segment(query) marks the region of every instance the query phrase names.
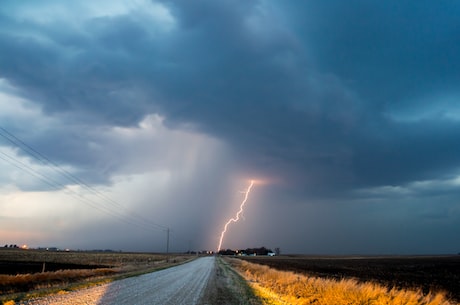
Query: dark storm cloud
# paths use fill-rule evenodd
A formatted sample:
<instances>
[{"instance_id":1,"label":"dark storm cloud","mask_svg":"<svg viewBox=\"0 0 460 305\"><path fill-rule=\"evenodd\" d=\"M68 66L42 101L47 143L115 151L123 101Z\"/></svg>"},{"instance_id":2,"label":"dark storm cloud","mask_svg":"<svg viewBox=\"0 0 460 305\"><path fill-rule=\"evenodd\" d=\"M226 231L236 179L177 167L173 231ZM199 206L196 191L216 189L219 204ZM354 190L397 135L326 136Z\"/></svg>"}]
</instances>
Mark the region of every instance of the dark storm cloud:
<instances>
[{"instance_id":1,"label":"dark storm cloud","mask_svg":"<svg viewBox=\"0 0 460 305\"><path fill-rule=\"evenodd\" d=\"M377 127L381 130L376 130L361 142L356 143L356 151L360 153L354 156L354 168L361 183L373 185L397 185L418 180L429 180L435 178L447 178L457 175L459 164L458 154L460 147L458 140L458 122L425 120L417 122L388 122Z\"/></svg>"},{"instance_id":2,"label":"dark storm cloud","mask_svg":"<svg viewBox=\"0 0 460 305\"><path fill-rule=\"evenodd\" d=\"M402 225L406 219L415 233L427 219L445 217L457 224L458 210L445 208L440 213L428 203L429 199L441 200L445 206L458 201L458 194L453 190L460 165L460 107L457 102L460 96L460 63L457 59L460 52L460 6L457 1L323 1L170 1L134 1L142 9L115 9L119 2L98 8L98 14L73 2L71 11L59 9L60 2L44 1L45 8L36 12L27 10L18 3L10 3L0 8L0 77L16 88L15 92L40 107L43 115L58 119L57 124L31 131L12 120L8 122L14 132L53 159L88 174L94 182L106 182L119 173L136 174L163 162L180 167L177 161L163 161L175 151L188 152L186 147L209 145L208 140L184 141L194 133L209 136L225 144L226 154L213 158L215 167L223 166L207 178L203 159L199 159L198 177L192 184L186 179L177 183L183 192L167 202L181 206L211 186L221 190L196 200L189 206L212 206L213 213L220 209L214 202L228 185L208 181L227 174L261 178L276 183L265 191L268 218L286 206L296 210L296 217L288 210L284 224L295 218L307 230L330 225L322 220L339 205L344 217L323 231L328 238L341 231L363 210L370 219L360 219L351 231L353 235L386 213L376 232L383 238L386 226ZM146 116L157 113L164 119L151 130L165 125L168 130L151 144L148 136L133 139L113 129L123 127L125 132L143 132L141 125ZM401 198L414 210L418 201L426 205L423 221L405 208L389 202L408 193ZM250 232L261 237L268 228L261 226ZM347 209L353 200L370 204ZM173 131L191 131L185 136L172 136ZM370 240L366 231L356 243ZM184 219L185 225L197 225L193 220ZM169 137L183 145L169 145ZM387 202L375 210L373 202ZM313 206L321 208L309 217ZM408 218L394 216L400 212ZM323 248L325 240L316 243ZM158 161L140 162L148 158Z\"/></svg>"},{"instance_id":3,"label":"dark storm cloud","mask_svg":"<svg viewBox=\"0 0 460 305\"><path fill-rule=\"evenodd\" d=\"M333 1L310 2L301 4L297 2L289 2L282 5L291 6L290 15L298 33L303 36L305 44L312 46L310 49L318 63L324 68L355 84L362 94L368 94L375 99L371 102L396 103L407 96L420 94L421 91L432 90L438 87L442 89L452 88L459 80L459 62L454 60L460 49L458 15L460 8L456 1L446 0L436 2L420 1L415 5L410 1L387 1L379 3L359 0L343 2Z\"/></svg>"},{"instance_id":4,"label":"dark storm cloud","mask_svg":"<svg viewBox=\"0 0 460 305\"><path fill-rule=\"evenodd\" d=\"M459 167L458 152L458 120L450 120L435 114L418 120L398 121L391 115L403 108L410 119L431 105L443 102L443 95L450 92L459 97L457 86L460 80L459 62L456 58L460 48L458 30L460 22L457 17L460 7L456 1L420 2L415 5L409 1L388 1L380 3L364 1L322 1L318 2L294 2L283 3L283 7L289 7L289 21L314 59L317 67L339 77L362 101L364 118L353 132L348 143L353 155L351 168L359 184L396 184L418 179L427 179L454 171ZM451 111L459 111L451 106Z\"/></svg>"},{"instance_id":5,"label":"dark storm cloud","mask_svg":"<svg viewBox=\"0 0 460 305\"><path fill-rule=\"evenodd\" d=\"M136 124L147 111L159 111L166 116L166 123L173 126L187 122L197 125L199 129L230 141L246 166L254 163L282 176L297 176L297 181L334 185L391 184L429 177L432 172L459 163L455 127L459 122L442 122L431 120L413 123L397 123L385 113L421 96L453 88L460 79L457 55L460 50L460 42L456 38L458 5L453 2L442 1L435 4L400 2L373 3L358 1L344 3L335 1L284 4L292 7L293 20L278 19L275 10L268 2L244 1L238 5L225 1L202 1L192 4L185 1L166 1L177 22L177 28L169 33L149 32L136 16L128 15L88 19L78 30L50 24L37 29L35 24L21 23L27 34L18 37L2 32L2 75L27 91L50 112L80 111L109 124ZM434 135L440 145L429 144Z\"/></svg>"},{"instance_id":6,"label":"dark storm cloud","mask_svg":"<svg viewBox=\"0 0 460 305\"><path fill-rule=\"evenodd\" d=\"M2 68L2 75L14 85L24 89L26 95L34 101L43 105L44 110L51 113L73 111L86 113L100 124L101 120L107 124L130 125L138 123L148 109L145 102L153 98L142 95L142 77L147 77L144 72L145 67L155 73L155 47L158 41L152 42L138 20L131 16L108 16L87 19L77 26L57 21L43 24L32 21L4 19L11 21L5 28L19 27L17 31L2 30L2 55L0 60Z\"/></svg>"},{"instance_id":7,"label":"dark storm cloud","mask_svg":"<svg viewBox=\"0 0 460 305\"><path fill-rule=\"evenodd\" d=\"M239 148L243 158L249 156L246 165L257 164L262 158L262 165L283 176L286 171L315 189L326 184L333 186L367 185L404 183L416 179L427 179L444 170L457 166L459 148L455 140L457 122L433 119L413 123L397 122L387 115L388 111L408 102L406 98L451 88L456 82L459 70L447 63L454 61L459 42L450 40L456 27L455 4L445 13L439 8L434 8L440 14L423 20L422 16L430 16L431 8L425 4L415 12L408 4L374 5L359 3L344 4L332 2L328 4L305 4L305 9L296 8L300 20L319 20L317 24L303 26L308 35L294 36L281 22L268 28L269 42L251 42L250 28L244 26L244 17L260 16L255 5L235 20L226 16L233 11L213 7L213 17L208 17L205 10L195 9L192 20L200 20L186 24L188 30L197 33L193 40L200 50L185 54L177 54L195 75L173 87L182 89L178 95L174 91L170 98L177 100L174 107L165 109L170 120L192 120L203 125L205 129L231 140ZM211 65L205 65L217 53L223 60L213 60ZM206 60L195 61L197 53ZM395 17L392 10L395 5L399 11ZM439 145L432 145L433 136L436 140ZM207 49L202 46L213 46Z\"/></svg>"},{"instance_id":8,"label":"dark storm cloud","mask_svg":"<svg viewBox=\"0 0 460 305\"><path fill-rule=\"evenodd\" d=\"M166 116L166 125L175 126L191 122L199 129L232 142L245 167L254 164L256 174L277 174L286 180L291 175L297 176L296 180L320 185L342 186L390 184L428 178L438 171L459 165L459 147L455 140L458 122L433 119L421 122L396 122L387 113L424 95L451 89L460 79L457 55L460 50L457 15L459 8L455 2L420 3L415 7L408 2L369 3L361 1L343 2L335 1L280 4L256 1L230 2L201 1L193 4L183 1L165 1L176 21L174 31L150 30L145 20L129 14L85 19L79 27L63 24L38 24L3 18L6 29L18 27L22 31L2 31L2 76L22 88L49 112L78 111L99 123L136 125L146 112L158 111ZM279 7L286 8L289 16L275 13ZM434 136L439 145L431 145Z\"/></svg>"}]
</instances>

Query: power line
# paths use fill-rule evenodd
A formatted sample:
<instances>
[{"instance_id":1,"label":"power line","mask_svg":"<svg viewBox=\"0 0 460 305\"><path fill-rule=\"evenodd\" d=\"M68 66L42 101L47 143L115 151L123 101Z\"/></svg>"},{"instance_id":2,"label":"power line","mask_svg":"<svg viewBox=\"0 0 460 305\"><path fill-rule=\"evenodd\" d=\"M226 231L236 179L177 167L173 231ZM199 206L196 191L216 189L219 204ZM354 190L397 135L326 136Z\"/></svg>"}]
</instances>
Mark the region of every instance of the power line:
<instances>
[{"instance_id":1,"label":"power line","mask_svg":"<svg viewBox=\"0 0 460 305\"><path fill-rule=\"evenodd\" d=\"M107 209L107 207L102 207L93 201L85 197L77 192L67 188L65 185L41 174L30 166L7 154L0 151L0 158L9 163L17 168L26 172L34 176L42 181L55 190L64 189L66 194L73 197L79 201L84 203L97 210L107 215L109 215L127 224L136 226L142 228L146 230L151 230L152 228L142 223L137 222L129 219L124 218L124 215L117 212L113 210Z\"/></svg>"},{"instance_id":2,"label":"power line","mask_svg":"<svg viewBox=\"0 0 460 305\"><path fill-rule=\"evenodd\" d=\"M72 183L76 184L89 191L106 202L117 206L122 209L126 210L129 214L133 216L138 220L142 221L161 229L165 229L167 227L165 226L153 223L149 220L142 216L130 211L124 206L116 201L108 197L81 179L77 177L60 166L20 139L4 128L0 126L0 135L16 146L21 149L34 158L39 161L43 164L51 167Z\"/></svg>"},{"instance_id":3,"label":"power line","mask_svg":"<svg viewBox=\"0 0 460 305\"><path fill-rule=\"evenodd\" d=\"M0 158L9 163L15 167L28 173L36 177L44 182L54 189L59 189L62 187L56 187L56 185L48 180L46 177L39 173L33 170L32 168L13 157L8 155L5 153L0 151Z\"/></svg>"},{"instance_id":4,"label":"power line","mask_svg":"<svg viewBox=\"0 0 460 305\"><path fill-rule=\"evenodd\" d=\"M43 164L51 168L69 181L79 186L83 189L94 195L113 207L125 210L128 213L123 213L118 210L107 207L103 207L95 202L72 190L66 189L75 197L79 200L104 213L113 216L126 223L147 229L164 230L169 227L162 225L153 222L140 215L129 210L121 204L105 195L81 179L64 169L56 163L51 160L23 141L4 128L0 126L0 135L12 144ZM68 186L62 182L57 182L35 170L31 167L15 158L4 153L0 152L4 156L0 158L6 161L16 167L38 178L50 186L56 189L64 189Z\"/></svg>"}]
</instances>

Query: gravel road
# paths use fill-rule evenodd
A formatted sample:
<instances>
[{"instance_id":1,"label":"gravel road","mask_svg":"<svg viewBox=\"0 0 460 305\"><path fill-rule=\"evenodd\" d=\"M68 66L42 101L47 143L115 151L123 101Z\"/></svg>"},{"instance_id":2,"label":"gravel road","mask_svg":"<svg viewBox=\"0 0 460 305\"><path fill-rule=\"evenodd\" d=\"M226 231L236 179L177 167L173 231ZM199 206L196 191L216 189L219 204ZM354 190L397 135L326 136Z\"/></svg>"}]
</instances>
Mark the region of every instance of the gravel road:
<instances>
[{"instance_id":1,"label":"gravel road","mask_svg":"<svg viewBox=\"0 0 460 305\"><path fill-rule=\"evenodd\" d=\"M84 304L89 305L140 304L185 304L190 305L202 303L201 298L209 278L215 267L215 257L203 257L188 263L159 271L135 277L125 279L99 286L63 294L54 295L40 298L32 299L18 304L39 305L71 305Z\"/></svg>"}]
</instances>

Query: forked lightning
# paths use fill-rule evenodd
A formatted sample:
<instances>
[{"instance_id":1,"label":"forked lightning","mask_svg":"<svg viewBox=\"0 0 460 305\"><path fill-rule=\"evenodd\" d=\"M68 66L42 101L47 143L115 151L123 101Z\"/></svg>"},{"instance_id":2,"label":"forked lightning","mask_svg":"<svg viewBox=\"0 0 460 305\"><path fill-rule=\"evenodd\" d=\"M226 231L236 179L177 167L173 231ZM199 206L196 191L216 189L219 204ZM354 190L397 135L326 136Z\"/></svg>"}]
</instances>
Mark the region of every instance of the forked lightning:
<instances>
[{"instance_id":1,"label":"forked lightning","mask_svg":"<svg viewBox=\"0 0 460 305\"><path fill-rule=\"evenodd\" d=\"M218 253L221 249L221 248L224 236L230 223L235 222L237 222L239 219L240 215L243 211L244 206L248 199L249 194L255 182L254 180L251 180L248 188L244 193L245 195L243 200L241 204L240 203L240 208L238 212L236 214L235 218L233 218L229 219L225 225L220 237L219 243L217 248Z\"/></svg>"}]
</instances>

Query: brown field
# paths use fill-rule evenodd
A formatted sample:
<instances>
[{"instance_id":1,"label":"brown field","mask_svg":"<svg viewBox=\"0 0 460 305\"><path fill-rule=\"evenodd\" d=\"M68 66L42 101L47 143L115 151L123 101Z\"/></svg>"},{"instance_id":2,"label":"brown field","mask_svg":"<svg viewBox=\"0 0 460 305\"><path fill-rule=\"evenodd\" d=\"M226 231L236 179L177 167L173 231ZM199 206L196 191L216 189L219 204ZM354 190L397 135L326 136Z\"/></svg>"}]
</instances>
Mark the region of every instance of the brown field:
<instances>
[{"instance_id":1,"label":"brown field","mask_svg":"<svg viewBox=\"0 0 460 305\"><path fill-rule=\"evenodd\" d=\"M84 286L88 286L103 282L111 281L118 278L122 278L164 268L192 259L191 255L171 255L167 256L163 254L111 252L52 252L41 250L0 249L0 302L10 299L23 299L31 295L31 291L37 291L32 294L38 294L61 289L67 290Z\"/></svg>"},{"instance_id":2,"label":"brown field","mask_svg":"<svg viewBox=\"0 0 460 305\"><path fill-rule=\"evenodd\" d=\"M92 265L106 265L114 267L129 264L135 264L152 262L165 260L166 256L163 254L141 253L113 252L95 252L71 251L67 252L63 251L27 250L17 249L4 249L0 248L0 261L27 262L65 263L69 264Z\"/></svg>"},{"instance_id":3,"label":"brown field","mask_svg":"<svg viewBox=\"0 0 460 305\"><path fill-rule=\"evenodd\" d=\"M289 271L310 276L339 280L349 278L362 282L370 282L377 283L389 288L404 289L420 289L425 295L429 292L445 292L448 297L458 302L460 301L460 256L398 256L376 257L326 257L292 256L266 257L256 256L258 257L241 257L247 261L265 265L278 270Z\"/></svg>"}]
</instances>

